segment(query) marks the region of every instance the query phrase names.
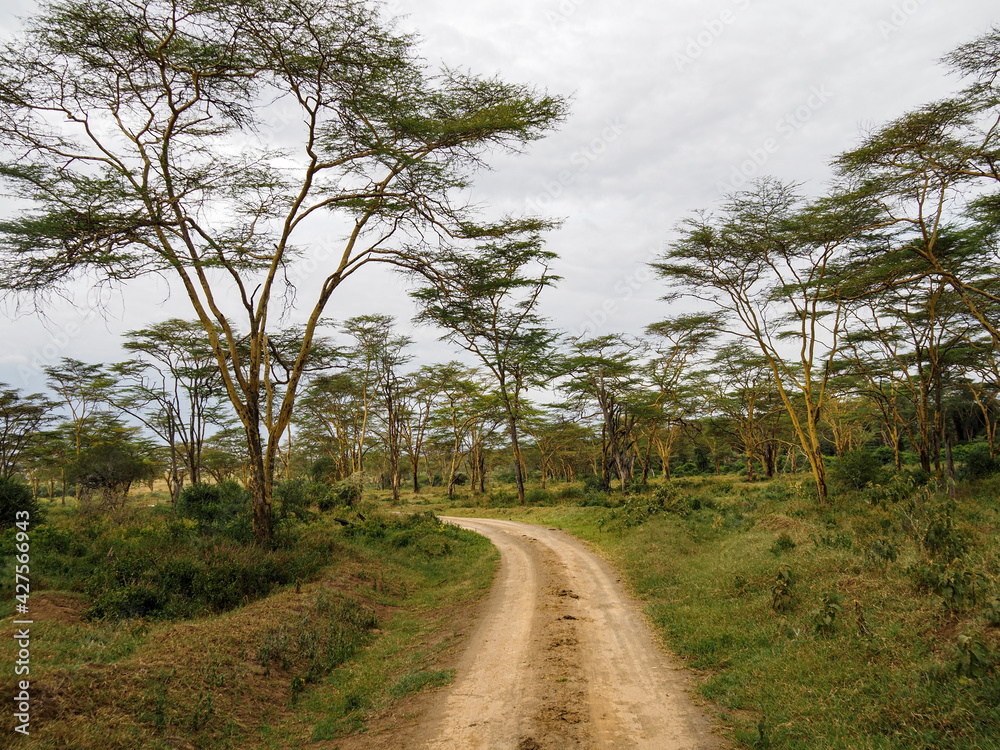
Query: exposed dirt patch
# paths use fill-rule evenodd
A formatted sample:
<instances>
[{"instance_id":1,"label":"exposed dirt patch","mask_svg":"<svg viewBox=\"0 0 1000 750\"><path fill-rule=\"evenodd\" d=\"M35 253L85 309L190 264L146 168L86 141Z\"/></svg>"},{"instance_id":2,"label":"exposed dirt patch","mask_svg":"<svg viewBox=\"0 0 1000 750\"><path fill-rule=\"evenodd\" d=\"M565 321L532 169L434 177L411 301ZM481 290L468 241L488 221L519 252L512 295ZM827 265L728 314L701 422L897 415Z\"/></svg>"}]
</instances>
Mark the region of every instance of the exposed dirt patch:
<instances>
[{"instance_id":1,"label":"exposed dirt patch","mask_svg":"<svg viewBox=\"0 0 1000 750\"><path fill-rule=\"evenodd\" d=\"M806 529L806 525L800 521L781 514L773 514L762 517L756 523L754 527L771 531L802 531Z\"/></svg>"},{"instance_id":2,"label":"exposed dirt patch","mask_svg":"<svg viewBox=\"0 0 1000 750\"><path fill-rule=\"evenodd\" d=\"M38 622L58 622L68 624L73 624L81 621L83 611L88 604L85 600L71 596L56 594L33 594L30 599L30 611L32 619Z\"/></svg>"}]
</instances>

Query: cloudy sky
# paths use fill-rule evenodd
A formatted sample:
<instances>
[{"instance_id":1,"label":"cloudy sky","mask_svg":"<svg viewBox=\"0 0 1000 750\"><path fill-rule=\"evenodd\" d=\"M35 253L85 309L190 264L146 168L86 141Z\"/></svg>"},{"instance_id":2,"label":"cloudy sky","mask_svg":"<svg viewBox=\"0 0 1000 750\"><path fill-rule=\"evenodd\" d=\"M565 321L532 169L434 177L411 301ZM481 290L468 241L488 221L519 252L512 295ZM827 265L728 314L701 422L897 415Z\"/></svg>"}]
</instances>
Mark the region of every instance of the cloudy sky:
<instances>
[{"instance_id":1,"label":"cloudy sky","mask_svg":"<svg viewBox=\"0 0 1000 750\"><path fill-rule=\"evenodd\" d=\"M819 193L829 178L829 159L855 142L863 128L879 124L919 104L954 91L961 84L937 62L944 53L1000 24L996 0L843 0L837 3L795 0L731 0L609 3L592 0L508 0L503 4L481 0L390 0L386 6L404 28L421 36L420 52L431 67L445 64L536 86L572 99L571 114L560 130L516 157L497 157L475 187L473 199L499 211L532 211L564 220L548 238L548 247L560 255L556 271L563 279L544 301L544 313L560 328L574 334L640 330L672 313L658 298L662 291L645 266L669 241L675 224L694 210L710 208L748 177L770 175L803 183L805 193ZM45 383L39 369L65 355L92 362L118 360L120 333L172 316L192 317L185 301L162 281L134 285L103 300L104 315L91 312L93 295L80 288L73 305L55 302L46 309L47 320L0 309L0 381L36 390ZM337 319L374 311L394 314L407 329L412 311L402 280L378 270L359 274L340 290L328 313ZM12 34L33 5L25 0L7 0L0 12L0 32ZM431 329L414 330L423 359L448 359L452 354Z\"/></svg>"}]
</instances>

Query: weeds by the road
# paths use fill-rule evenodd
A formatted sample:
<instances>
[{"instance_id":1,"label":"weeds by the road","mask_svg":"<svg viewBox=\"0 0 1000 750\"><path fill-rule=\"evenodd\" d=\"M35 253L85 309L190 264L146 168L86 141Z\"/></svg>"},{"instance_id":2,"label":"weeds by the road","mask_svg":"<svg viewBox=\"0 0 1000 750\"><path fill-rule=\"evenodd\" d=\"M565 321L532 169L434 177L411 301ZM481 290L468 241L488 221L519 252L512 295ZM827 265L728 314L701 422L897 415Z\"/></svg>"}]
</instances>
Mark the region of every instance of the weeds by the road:
<instances>
[{"instance_id":1,"label":"weeds by the road","mask_svg":"<svg viewBox=\"0 0 1000 750\"><path fill-rule=\"evenodd\" d=\"M497 554L483 537L443 524L430 514L407 516L383 515L366 506L364 519L344 528L328 513L307 524L292 524L279 535L276 550L235 546L216 530L206 531L175 517L169 508L138 508L125 523L80 527L73 509L52 508L51 523L33 531L33 568L42 591L32 588L31 736L15 744L25 748L176 748L181 737L187 746L210 749L299 747L362 727L371 713L414 691L451 680L451 671L436 669L435 654L455 636L450 622L456 608L474 600L490 586ZM9 639L0 646L2 662L13 664L16 644ZM14 696L13 670L0 678L0 692ZM10 710L0 720L0 734L14 737Z\"/></svg>"}]
</instances>

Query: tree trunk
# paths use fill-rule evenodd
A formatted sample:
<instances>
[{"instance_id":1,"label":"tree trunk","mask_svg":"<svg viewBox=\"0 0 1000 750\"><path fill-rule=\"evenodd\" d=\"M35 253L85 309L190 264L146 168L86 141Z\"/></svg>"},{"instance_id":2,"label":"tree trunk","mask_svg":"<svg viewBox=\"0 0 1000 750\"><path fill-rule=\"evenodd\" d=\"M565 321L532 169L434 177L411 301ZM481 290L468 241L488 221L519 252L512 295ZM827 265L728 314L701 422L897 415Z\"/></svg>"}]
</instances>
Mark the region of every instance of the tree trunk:
<instances>
[{"instance_id":1,"label":"tree trunk","mask_svg":"<svg viewBox=\"0 0 1000 750\"><path fill-rule=\"evenodd\" d=\"M251 492L253 517L253 528L255 536L258 542L263 542L271 538L273 532L272 503L273 473L269 469L269 462L260 442L260 438L251 431L247 431L248 437L248 465L247 488Z\"/></svg>"},{"instance_id":2,"label":"tree trunk","mask_svg":"<svg viewBox=\"0 0 1000 750\"><path fill-rule=\"evenodd\" d=\"M518 493L518 500L520 505L525 505L525 491L521 452L518 440L515 420L512 412L508 411L508 427L511 440L515 469L515 476Z\"/></svg>"}]
</instances>

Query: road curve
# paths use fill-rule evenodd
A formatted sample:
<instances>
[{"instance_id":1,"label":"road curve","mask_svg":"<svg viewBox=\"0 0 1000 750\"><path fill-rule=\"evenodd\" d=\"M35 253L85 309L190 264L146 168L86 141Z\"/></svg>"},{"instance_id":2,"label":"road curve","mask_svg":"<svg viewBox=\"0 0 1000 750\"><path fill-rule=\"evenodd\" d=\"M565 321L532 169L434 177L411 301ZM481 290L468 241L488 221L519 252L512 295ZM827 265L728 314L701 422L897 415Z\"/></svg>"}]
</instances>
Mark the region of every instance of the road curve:
<instances>
[{"instance_id":1,"label":"road curve","mask_svg":"<svg viewBox=\"0 0 1000 750\"><path fill-rule=\"evenodd\" d=\"M456 679L421 720L418 736L409 735L407 745L435 750L526 750L576 748L646 750L705 750L724 747L704 715L687 697L687 674L663 654L634 603L623 591L612 568L575 538L553 529L512 521L444 517L446 521L487 536L502 554L499 573L457 670Z\"/></svg>"}]
</instances>

